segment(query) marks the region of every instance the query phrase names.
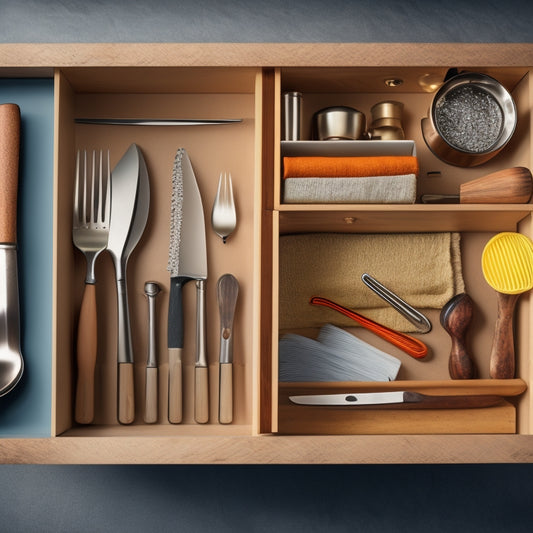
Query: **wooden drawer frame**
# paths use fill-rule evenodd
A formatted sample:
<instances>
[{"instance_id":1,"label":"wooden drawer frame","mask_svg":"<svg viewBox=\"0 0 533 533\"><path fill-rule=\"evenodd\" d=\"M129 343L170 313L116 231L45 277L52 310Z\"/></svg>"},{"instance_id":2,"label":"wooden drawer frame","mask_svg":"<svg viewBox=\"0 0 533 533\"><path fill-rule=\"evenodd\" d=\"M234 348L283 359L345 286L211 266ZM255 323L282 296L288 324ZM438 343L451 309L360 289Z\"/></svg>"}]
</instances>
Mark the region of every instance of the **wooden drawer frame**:
<instances>
[{"instance_id":1,"label":"wooden drawer frame","mask_svg":"<svg viewBox=\"0 0 533 533\"><path fill-rule=\"evenodd\" d=\"M533 63L533 46L529 44L339 44L12 44L0 45L0 77L24 77L55 76L56 82L56 188L71 170L68 158L74 147L69 140L73 115L65 110L74 109L72 86L90 87L90 91L98 92L100 79L105 89L119 81L142 85L139 71L148 70L163 80L167 75L203 69L209 72L225 71L237 76L240 69L257 71L253 92L255 96L254 166L256 189L253 196L254 251L250 281L254 296L249 302L253 315L253 334L248 342L251 351L245 398L253 403L240 428L199 428L191 424L178 429L165 425L141 429L137 427L91 428L70 428L70 410L58 405L72 393L64 391L71 374L60 364L55 369L52 437L39 439L3 439L0 448L0 461L6 463L356 463L533 462L532 409L528 390L520 398L520 435L352 435L286 436L276 435L278 406L276 352L277 335L276 312L276 242L281 228L301 224L308 228L310 219L319 216L333 228L355 212L352 206L317 208L283 206L279 200L279 130L281 79L283 69L298 80L315 80L315 69L336 69L336 77L348 71L373 71L399 77L405 69L457 66L499 73L530 73ZM435 212L442 216L434 230L454 230L499 231L518 228L530 235L532 207L528 206L412 206L386 209L381 206L367 206L357 209L358 216L371 228L377 221L387 227L400 216L406 231ZM521 379L528 385L532 382L529 340L522 340ZM74 319L56 315L56 333L53 356L56 366L58 362L57 343L65 342L60 331L66 321ZM56 221L62 219L61 210L68 210L67 193L63 192L55 210ZM527 295L522 304L527 330L532 324ZM529 115L525 149L530 153L533 118ZM57 241L58 247L68 248L69 239L64 233ZM533 101L533 92L528 83L526 90L527 102ZM490 222L480 222L482 214L491 214ZM67 252L58 250L56 258Z\"/></svg>"}]
</instances>

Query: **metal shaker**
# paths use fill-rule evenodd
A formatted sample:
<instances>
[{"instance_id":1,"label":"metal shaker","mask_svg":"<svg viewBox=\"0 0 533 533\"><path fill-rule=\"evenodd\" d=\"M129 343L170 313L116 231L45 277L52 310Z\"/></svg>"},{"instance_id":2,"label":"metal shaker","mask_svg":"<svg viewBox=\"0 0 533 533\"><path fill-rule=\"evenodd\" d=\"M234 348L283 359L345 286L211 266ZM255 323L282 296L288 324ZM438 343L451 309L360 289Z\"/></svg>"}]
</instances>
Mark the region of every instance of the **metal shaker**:
<instances>
[{"instance_id":1,"label":"metal shaker","mask_svg":"<svg viewBox=\"0 0 533 533\"><path fill-rule=\"evenodd\" d=\"M293 91L284 93L283 98L284 121L283 122L283 140L294 141L301 140L302 124L302 93Z\"/></svg>"}]
</instances>

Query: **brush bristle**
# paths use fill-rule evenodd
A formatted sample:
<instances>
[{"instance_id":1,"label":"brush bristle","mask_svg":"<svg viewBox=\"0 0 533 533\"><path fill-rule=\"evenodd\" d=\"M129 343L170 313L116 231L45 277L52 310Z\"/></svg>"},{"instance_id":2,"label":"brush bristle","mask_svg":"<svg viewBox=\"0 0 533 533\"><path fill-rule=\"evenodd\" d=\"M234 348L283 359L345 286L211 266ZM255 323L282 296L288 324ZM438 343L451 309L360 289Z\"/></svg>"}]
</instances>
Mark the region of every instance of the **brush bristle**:
<instances>
[{"instance_id":1,"label":"brush bristle","mask_svg":"<svg viewBox=\"0 0 533 533\"><path fill-rule=\"evenodd\" d=\"M170 226L169 255L167 269L173 278L178 275L179 267L179 246L181 239L183 196L183 181L182 160L184 149L180 147L176 153L173 167L172 180L172 192L171 203Z\"/></svg>"}]
</instances>

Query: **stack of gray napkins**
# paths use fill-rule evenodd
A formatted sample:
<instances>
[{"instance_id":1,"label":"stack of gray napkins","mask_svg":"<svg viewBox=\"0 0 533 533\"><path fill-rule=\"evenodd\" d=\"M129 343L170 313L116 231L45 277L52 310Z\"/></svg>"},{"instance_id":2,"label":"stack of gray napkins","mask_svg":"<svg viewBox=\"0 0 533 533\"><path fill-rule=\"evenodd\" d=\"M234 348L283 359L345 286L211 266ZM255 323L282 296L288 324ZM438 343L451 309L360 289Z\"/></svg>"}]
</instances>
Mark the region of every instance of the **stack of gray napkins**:
<instances>
[{"instance_id":1,"label":"stack of gray napkins","mask_svg":"<svg viewBox=\"0 0 533 533\"><path fill-rule=\"evenodd\" d=\"M283 202L288 203L345 203L360 204L375 203L398 204L410 204L416 202L417 179L415 174L372 177L325 177L319 178L311 177L285 178L283 185Z\"/></svg>"},{"instance_id":2,"label":"stack of gray napkins","mask_svg":"<svg viewBox=\"0 0 533 533\"><path fill-rule=\"evenodd\" d=\"M284 335L279 342L279 380L283 382L378 381L390 381L395 380L401 365L400 360L380 350L342 329L327 323L322 327L316 340L307 337L294 334Z\"/></svg>"}]
</instances>

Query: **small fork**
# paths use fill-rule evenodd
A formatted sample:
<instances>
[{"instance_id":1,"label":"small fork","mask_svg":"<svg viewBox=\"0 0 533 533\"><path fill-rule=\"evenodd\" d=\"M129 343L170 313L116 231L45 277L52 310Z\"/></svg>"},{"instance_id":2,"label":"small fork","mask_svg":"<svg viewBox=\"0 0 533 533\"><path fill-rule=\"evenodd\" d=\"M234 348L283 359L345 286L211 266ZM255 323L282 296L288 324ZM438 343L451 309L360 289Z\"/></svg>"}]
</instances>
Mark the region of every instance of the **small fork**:
<instances>
[{"instance_id":1,"label":"small fork","mask_svg":"<svg viewBox=\"0 0 533 533\"><path fill-rule=\"evenodd\" d=\"M106 249L108 241L111 200L111 187L109 157L109 151L93 151L88 165L87 154L85 150L77 152L72 234L73 243L85 256L87 265L84 292L79 317L77 343L77 358L78 370L76 394L75 419L80 424L90 424L94 417L94 378L97 348L97 325L95 280L95 262L100 253Z\"/></svg>"}]
</instances>

